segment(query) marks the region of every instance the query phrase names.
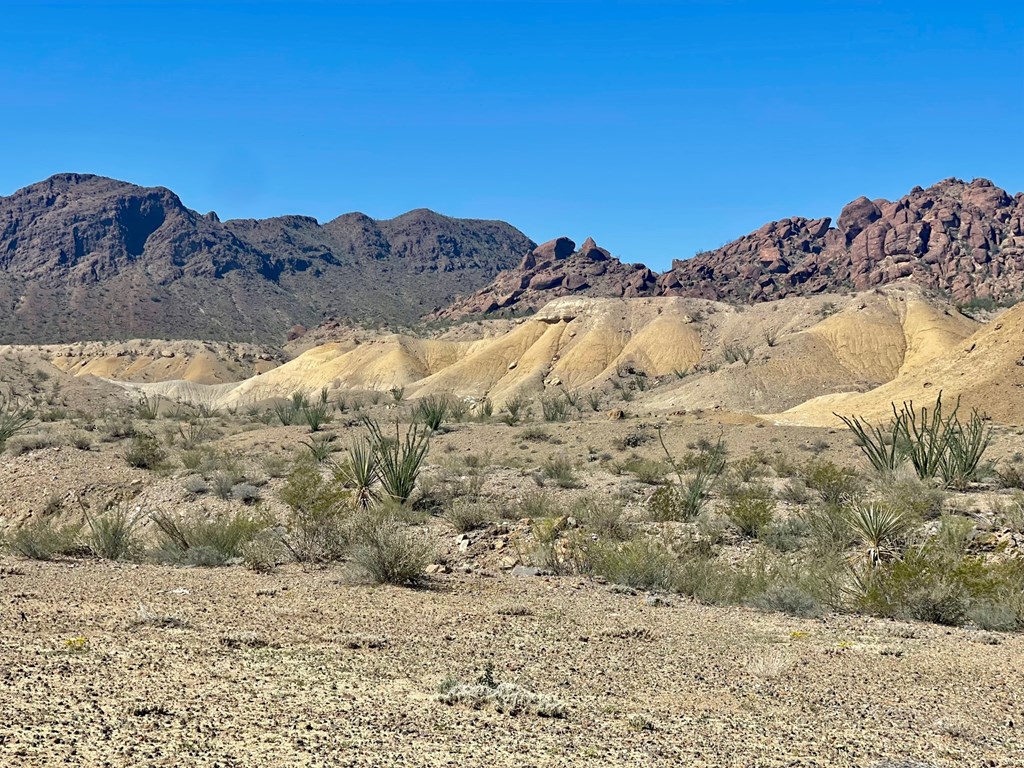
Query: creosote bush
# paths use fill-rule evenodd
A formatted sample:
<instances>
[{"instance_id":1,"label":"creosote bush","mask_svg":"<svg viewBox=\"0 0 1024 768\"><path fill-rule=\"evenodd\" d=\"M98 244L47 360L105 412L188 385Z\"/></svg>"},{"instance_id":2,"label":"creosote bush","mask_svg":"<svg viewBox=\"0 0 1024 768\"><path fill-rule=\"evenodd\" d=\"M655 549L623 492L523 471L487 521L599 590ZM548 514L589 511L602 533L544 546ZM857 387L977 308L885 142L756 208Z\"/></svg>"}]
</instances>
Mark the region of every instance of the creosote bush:
<instances>
[{"instance_id":1,"label":"creosote bush","mask_svg":"<svg viewBox=\"0 0 1024 768\"><path fill-rule=\"evenodd\" d=\"M425 533L415 530L388 514L375 511L361 512L354 520L350 532L351 553L352 562L365 572L374 582L406 586L419 586L425 581L425 569L436 557L437 551L433 541Z\"/></svg>"}]
</instances>

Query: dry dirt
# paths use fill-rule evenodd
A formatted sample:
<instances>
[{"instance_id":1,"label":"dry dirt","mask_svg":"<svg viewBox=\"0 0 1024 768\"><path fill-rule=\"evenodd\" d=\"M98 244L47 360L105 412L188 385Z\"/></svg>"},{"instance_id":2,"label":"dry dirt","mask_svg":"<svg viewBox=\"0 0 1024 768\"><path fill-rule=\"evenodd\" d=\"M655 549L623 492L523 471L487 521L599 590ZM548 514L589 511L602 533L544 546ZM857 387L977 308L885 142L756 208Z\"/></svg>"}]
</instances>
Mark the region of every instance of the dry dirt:
<instances>
[{"instance_id":1,"label":"dry dirt","mask_svg":"<svg viewBox=\"0 0 1024 768\"><path fill-rule=\"evenodd\" d=\"M699 605L673 597L667 605L575 579L443 574L422 591L354 583L342 568L307 573L292 567L264 577L239 568L196 569L87 563L29 563L7 559L0 566L0 650L5 663L0 671L0 764L7 766L576 766L866 766L871 765L1020 766L1023 753L1024 638L850 617L807 620ZM436 688L449 674L473 681L491 663L497 680L517 682L557 698L568 707L564 720L445 705L435 700Z\"/></svg>"}]
</instances>

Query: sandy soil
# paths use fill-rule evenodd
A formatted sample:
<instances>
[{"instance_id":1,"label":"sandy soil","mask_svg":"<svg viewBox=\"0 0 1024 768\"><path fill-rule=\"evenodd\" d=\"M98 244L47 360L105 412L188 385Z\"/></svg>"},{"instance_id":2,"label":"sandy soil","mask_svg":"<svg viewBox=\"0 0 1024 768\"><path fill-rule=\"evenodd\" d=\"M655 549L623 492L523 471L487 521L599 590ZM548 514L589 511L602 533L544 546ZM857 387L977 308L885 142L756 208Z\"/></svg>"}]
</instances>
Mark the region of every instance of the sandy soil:
<instances>
[{"instance_id":1,"label":"sandy soil","mask_svg":"<svg viewBox=\"0 0 1024 768\"><path fill-rule=\"evenodd\" d=\"M291 567L263 577L240 568L196 569L92 563L33 563L6 559L0 566L0 710L0 764L7 766L443 766L691 765L700 766L1023 765L1024 638L850 617L804 620L737 609L705 607L673 597L665 604L579 580L445 575L421 591L359 584L341 568L309 573ZM495 676L556 697L568 706L564 720L444 705L435 700L436 687L449 674L473 681L490 662Z\"/></svg>"}]
</instances>

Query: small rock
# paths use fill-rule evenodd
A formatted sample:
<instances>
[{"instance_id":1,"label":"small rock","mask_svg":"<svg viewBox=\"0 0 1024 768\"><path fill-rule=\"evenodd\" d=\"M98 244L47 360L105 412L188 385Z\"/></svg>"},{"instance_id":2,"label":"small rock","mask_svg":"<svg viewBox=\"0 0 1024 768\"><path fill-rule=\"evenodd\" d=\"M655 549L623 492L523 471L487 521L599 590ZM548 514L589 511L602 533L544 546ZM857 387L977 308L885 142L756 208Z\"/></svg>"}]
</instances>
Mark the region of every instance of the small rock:
<instances>
[{"instance_id":1,"label":"small rock","mask_svg":"<svg viewBox=\"0 0 1024 768\"><path fill-rule=\"evenodd\" d=\"M512 568L511 575L518 577L538 577L543 575L546 573L541 568L533 566L517 565Z\"/></svg>"}]
</instances>

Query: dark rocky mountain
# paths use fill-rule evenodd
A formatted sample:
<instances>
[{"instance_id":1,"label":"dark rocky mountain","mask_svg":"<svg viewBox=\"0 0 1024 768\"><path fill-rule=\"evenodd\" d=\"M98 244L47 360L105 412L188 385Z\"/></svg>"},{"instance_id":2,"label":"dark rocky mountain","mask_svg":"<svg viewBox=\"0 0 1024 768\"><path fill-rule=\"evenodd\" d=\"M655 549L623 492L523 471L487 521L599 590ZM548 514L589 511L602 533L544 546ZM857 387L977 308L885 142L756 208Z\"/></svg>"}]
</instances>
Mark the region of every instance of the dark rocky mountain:
<instances>
[{"instance_id":1,"label":"dark rocky mountain","mask_svg":"<svg viewBox=\"0 0 1024 768\"><path fill-rule=\"evenodd\" d=\"M689 295L715 299L758 301L835 290L862 290L903 278L944 291L960 301L982 298L1017 300L1024 294L1024 192L1013 197L983 178L968 183L949 178L925 190L918 187L897 201L858 199L845 206L834 227L829 218L809 219L796 217L770 223L752 233L715 250L676 262L658 281L658 293L665 295Z\"/></svg>"},{"instance_id":2,"label":"dark rocky mountain","mask_svg":"<svg viewBox=\"0 0 1024 768\"><path fill-rule=\"evenodd\" d=\"M578 294L595 297L633 297L654 295L657 275L642 264L623 264L589 237L578 250L570 238L560 237L538 246L527 253L516 268L502 272L493 282L480 291L434 313L431 318L455 319L468 316L534 311L555 297Z\"/></svg>"},{"instance_id":3,"label":"dark rocky mountain","mask_svg":"<svg viewBox=\"0 0 1024 768\"><path fill-rule=\"evenodd\" d=\"M292 325L314 325L326 316L350 317L361 321L412 322L461 294L471 293L514 264L535 245L524 234L504 222L452 219L427 210L415 210L391 220L378 221L354 212L322 225L310 217L288 216L263 220L220 221L214 213L202 215L187 208L173 192L164 188L145 188L99 176L62 174L0 198L0 343L60 342L81 339L148 337L281 341Z\"/></svg>"},{"instance_id":4,"label":"dark rocky mountain","mask_svg":"<svg viewBox=\"0 0 1024 768\"><path fill-rule=\"evenodd\" d=\"M499 275L491 284L432 316L450 318L536 309L552 298L574 293L595 296L687 296L742 302L766 301L794 295L863 290L904 278L947 293L961 303L980 298L1010 302L1024 297L1024 192L1013 197L983 178L968 183L949 178L925 190L918 187L897 201L858 199L845 206L834 227L830 218L811 219L796 217L773 222L722 247L685 260L674 260L671 270L656 276L642 265L624 265L588 240L578 252L569 238L553 240L528 253L518 266Z\"/></svg>"}]
</instances>

